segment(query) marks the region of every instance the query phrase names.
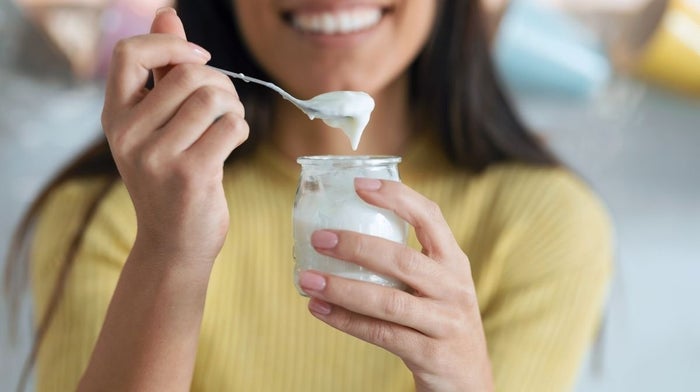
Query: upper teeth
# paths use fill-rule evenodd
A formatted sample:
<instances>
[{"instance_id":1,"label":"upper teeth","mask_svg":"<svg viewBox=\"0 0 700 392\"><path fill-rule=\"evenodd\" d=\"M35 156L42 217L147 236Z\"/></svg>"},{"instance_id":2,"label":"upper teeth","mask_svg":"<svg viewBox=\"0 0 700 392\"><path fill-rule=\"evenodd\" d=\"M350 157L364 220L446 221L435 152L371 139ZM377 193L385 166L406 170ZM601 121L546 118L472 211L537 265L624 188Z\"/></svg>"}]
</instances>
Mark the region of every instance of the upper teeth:
<instances>
[{"instance_id":1,"label":"upper teeth","mask_svg":"<svg viewBox=\"0 0 700 392\"><path fill-rule=\"evenodd\" d=\"M299 29L310 32L328 34L345 33L349 33L366 29L376 24L380 21L382 14L381 10L377 8L361 8L363 9L341 10L333 12L309 13L292 14L292 21L294 26Z\"/></svg>"}]
</instances>

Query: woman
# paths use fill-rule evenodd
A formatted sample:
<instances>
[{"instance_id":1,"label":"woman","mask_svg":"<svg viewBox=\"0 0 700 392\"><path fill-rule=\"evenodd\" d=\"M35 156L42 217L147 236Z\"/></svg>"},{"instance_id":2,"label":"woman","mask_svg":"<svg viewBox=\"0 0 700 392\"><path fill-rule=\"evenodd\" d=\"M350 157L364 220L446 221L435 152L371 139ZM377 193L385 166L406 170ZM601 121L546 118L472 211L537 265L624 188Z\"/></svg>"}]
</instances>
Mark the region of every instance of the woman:
<instances>
[{"instance_id":1,"label":"woman","mask_svg":"<svg viewBox=\"0 0 700 392\"><path fill-rule=\"evenodd\" d=\"M572 386L581 360L596 331L610 273L611 245L608 218L596 197L544 149L521 125L495 82L477 1L393 1L389 2L212 0L178 2L185 29L172 9L159 10L150 34L124 40L116 47L106 91L103 124L110 151L104 141L53 182L27 218L37 217L31 264L41 344L38 354L38 389L125 390L226 390L295 391L358 390L407 391L565 390ZM300 155L353 153L344 134L305 117L298 109L258 85L236 85L204 63L274 81L301 99L331 90L362 90L375 97L376 107L357 153L402 155L402 182L356 179L357 194L370 204L392 209L416 229L410 248L350 232L319 230L310 238L316 250L399 278L411 287L405 292L310 271L301 274L300 284L310 300L296 295L291 279L291 230L289 217L298 171L294 159ZM145 90L151 70L155 86ZM307 301L311 317L301 309Z\"/></svg>"}]
</instances>

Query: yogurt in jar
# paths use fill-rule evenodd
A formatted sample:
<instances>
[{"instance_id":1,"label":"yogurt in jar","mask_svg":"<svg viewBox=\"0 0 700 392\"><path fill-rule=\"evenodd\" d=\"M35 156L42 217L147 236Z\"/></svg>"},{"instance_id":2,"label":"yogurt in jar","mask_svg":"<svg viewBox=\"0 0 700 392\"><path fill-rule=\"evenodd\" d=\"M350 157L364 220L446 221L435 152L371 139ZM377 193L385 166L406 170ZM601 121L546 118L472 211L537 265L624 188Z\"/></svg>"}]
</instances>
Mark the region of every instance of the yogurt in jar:
<instances>
[{"instance_id":1,"label":"yogurt in jar","mask_svg":"<svg viewBox=\"0 0 700 392\"><path fill-rule=\"evenodd\" d=\"M301 271L310 269L354 279L403 289L404 285L394 278L381 275L352 263L320 254L310 244L311 233L320 229L337 229L354 231L383 238L405 244L407 235L407 223L390 211L373 206L360 199L354 188L354 178L361 177L384 179L399 181L397 165L402 158L387 156L313 156L302 157L297 160L302 166L293 212L294 242L294 280L299 292L304 295L298 284L298 275Z\"/></svg>"}]
</instances>

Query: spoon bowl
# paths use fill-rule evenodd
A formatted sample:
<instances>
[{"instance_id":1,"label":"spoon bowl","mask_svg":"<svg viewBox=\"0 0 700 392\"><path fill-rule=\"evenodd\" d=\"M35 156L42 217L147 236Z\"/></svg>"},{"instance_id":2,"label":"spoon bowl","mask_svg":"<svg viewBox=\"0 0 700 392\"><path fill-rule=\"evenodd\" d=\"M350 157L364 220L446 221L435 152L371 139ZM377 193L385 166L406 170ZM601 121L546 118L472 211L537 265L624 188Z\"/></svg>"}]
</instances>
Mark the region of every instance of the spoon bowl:
<instances>
[{"instance_id":1,"label":"spoon bowl","mask_svg":"<svg viewBox=\"0 0 700 392\"><path fill-rule=\"evenodd\" d=\"M374 108L374 100L367 93L358 91L335 91L323 93L308 100L299 99L293 96L275 84L239 73L229 71L215 67L208 66L230 77L262 85L275 91L302 111L311 119L319 118L331 127L342 129L351 141L353 150L357 149L362 132L369 121L370 114Z\"/></svg>"}]
</instances>

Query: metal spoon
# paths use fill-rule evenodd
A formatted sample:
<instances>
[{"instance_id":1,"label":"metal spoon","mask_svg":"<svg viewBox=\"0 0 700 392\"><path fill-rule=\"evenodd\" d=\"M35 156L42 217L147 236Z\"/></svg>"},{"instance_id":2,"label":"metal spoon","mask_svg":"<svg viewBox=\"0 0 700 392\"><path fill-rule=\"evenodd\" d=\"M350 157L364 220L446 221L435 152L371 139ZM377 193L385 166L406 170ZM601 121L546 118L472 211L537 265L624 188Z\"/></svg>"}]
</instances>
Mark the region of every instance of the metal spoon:
<instances>
[{"instance_id":1,"label":"metal spoon","mask_svg":"<svg viewBox=\"0 0 700 392\"><path fill-rule=\"evenodd\" d=\"M296 98L275 84L255 78L247 76L243 74L229 71L215 67L208 66L231 77L242 80L246 82L253 82L267 87L277 92L285 99L289 101L305 113L311 118L330 119L336 118L339 119L355 117L357 113L342 113L348 111L347 109L343 110L338 110L340 105L330 105L329 94L334 94L343 93L347 95L352 94L354 99L373 100L367 93L356 91L337 91L324 93L307 100L303 100Z\"/></svg>"},{"instance_id":2,"label":"metal spoon","mask_svg":"<svg viewBox=\"0 0 700 392\"><path fill-rule=\"evenodd\" d=\"M370 114L374 108L374 100L367 93L358 91L332 91L318 95L308 100L303 100L296 98L275 84L234 72L221 69L213 66L208 66L231 77L245 81L260 84L275 91L302 111L311 119L318 118L325 122L329 126L342 129L350 140L353 150L357 148L362 133L370 118Z\"/></svg>"}]
</instances>

